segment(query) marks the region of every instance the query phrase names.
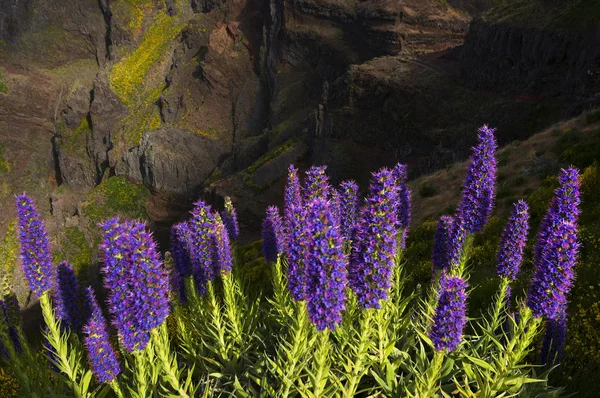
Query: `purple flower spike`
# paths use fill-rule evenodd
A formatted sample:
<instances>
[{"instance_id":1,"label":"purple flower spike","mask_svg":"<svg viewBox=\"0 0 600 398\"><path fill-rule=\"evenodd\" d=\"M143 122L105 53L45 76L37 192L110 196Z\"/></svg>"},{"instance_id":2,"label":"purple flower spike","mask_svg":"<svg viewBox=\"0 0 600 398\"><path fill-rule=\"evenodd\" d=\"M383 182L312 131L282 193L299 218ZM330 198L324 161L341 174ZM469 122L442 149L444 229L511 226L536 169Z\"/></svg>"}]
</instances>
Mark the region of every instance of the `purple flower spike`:
<instances>
[{"instance_id":1,"label":"purple flower spike","mask_svg":"<svg viewBox=\"0 0 600 398\"><path fill-rule=\"evenodd\" d=\"M224 225L217 214L215 214L215 222L213 234L214 244L214 264L213 262L214 275L227 274L231 273L233 265L231 244L230 243L229 236Z\"/></svg>"},{"instance_id":2,"label":"purple flower spike","mask_svg":"<svg viewBox=\"0 0 600 398\"><path fill-rule=\"evenodd\" d=\"M55 285L55 273L50 254L50 245L43 222L40 218L38 212L32 199L23 194L16 197L16 202L18 217L20 248L21 257L23 262L23 268L31 290L36 297L40 297L44 292L52 289Z\"/></svg>"},{"instance_id":3,"label":"purple flower spike","mask_svg":"<svg viewBox=\"0 0 600 398\"><path fill-rule=\"evenodd\" d=\"M327 198L330 192L331 188L328 181L328 177L325 171L327 166L312 166L306 173L304 196L307 201L318 197L321 198Z\"/></svg>"},{"instance_id":4,"label":"purple flower spike","mask_svg":"<svg viewBox=\"0 0 600 398\"><path fill-rule=\"evenodd\" d=\"M210 206L199 200L191 212L192 216L188 222L190 231L190 257L196 290L202 295L206 292L206 283L215 279L214 263L215 241L213 237L214 233L215 220Z\"/></svg>"},{"instance_id":5,"label":"purple flower spike","mask_svg":"<svg viewBox=\"0 0 600 398\"><path fill-rule=\"evenodd\" d=\"M57 268L57 288L54 294L54 307L56 312L56 316L62 321L61 326L70 328L74 331L78 331L81 327L83 322L81 315L81 300L78 285L77 278L71 264L66 262L61 262Z\"/></svg>"},{"instance_id":6,"label":"purple flower spike","mask_svg":"<svg viewBox=\"0 0 600 398\"><path fill-rule=\"evenodd\" d=\"M408 175L407 166L403 164L399 163L397 163L393 170L394 177L397 181L399 185L405 183L408 178Z\"/></svg>"},{"instance_id":7,"label":"purple flower spike","mask_svg":"<svg viewBox=\"0 0 600 398\"><path fill-rule=\"evenodd\" d=\"M537 237L537 243L534 252L534 261L536 265L538 264L545 246L547 242L552 230L560 221L565 220L577 225L580 209L579 210L580 201L580 188L579 173L577 169L572 168L562 169L559 176L559 182L560 186L555 190L553 199L549 208L541 224Z\"/></svg>"},{"instance_id":8,"label":"purple flower spike","mask_svg":"<svg viewBox=\"0 0 600 398\"><path fill-rule=\"evenodd\" d=\"M109 308L123 345L130 352L144 348L149 340L149 332L164 322L169 312L169 274L159 257L155 242L147 231L144 223L131 221L119 223L119 218L114 218L107 221L100 226L105 230L104 240L101 246L104 253L104 265L103 269L105 285L109 293L108 300Z\"/></svg>"},{"instance_id":9,"label":"purple flower spike","mask_svg":"<svg viewBox=\"0 0 600 398\"><path fill-rule=\"evenodd\" d=\"M340 208L341 230L342 236L347 240L351 240L352 231L355 225L359 209L358 186L355 181L351 180L340 182L339 190Z\"/></svg>"},{"instance_id":10,"label":"purple flower spike","mask_svg":"<svg viewBox=\"0 0 600 398\"><path fill-rule=\"evenodd\" d=\"M470 234L481 231L492 211L495 197L495 184L497 168L496 165L495 153L497 146L494 135L495 129L488 128L485 124L479 131L478 139L479 143L473 149L473 154L469 166L463 188L462 196L457 213L461 215L464 221L464 226L468 234Z\"/></svg>"},{"instance_id":11,"label":"purple flower spike","mask_svg":"<svg viewBox=\"0 0 600 398\"><path fill-rule=\"evenodd\" d=\"M463 331L467 321L466 312L466 284L463 279L456 277L449 277L443 276L440 281L440 286L438 302L433 320L433 325L430 333L430 337L436 350L442 350L453 351L461 342Z\"/></svg>"},{"instance_id":12,"label":"purple flower spike","mask_svg":"<svg viewBox=\"0 0 600 398\"><path fill-rule=\"evenodd\" d=\"M434 271L444 270L448 270L450 266L449 251L449 241L453 226L455 220L450 216L442 216L439 220L434 239L433 253L432 258L433 267Z\"/></svg>"},{"instance_id":13,"label":"purple flower spike","mask_svg":"<svg viewBox=\"0 0 600 398\"><path fill-rule=\"evenodd\" d=\"M341 321L346 299L345 291L347 278L346 273L346 258L343 252L343 240L340 234L339 223L332 211L330 202L323 198L315 198L308 203L308 214L306 227L307 233L310 237L310 242L306 267L308 271L307 296L307 305L309 318L319 332L329 327L332 331Z\"/></svg>"},{"instance_id":14,"label":"purple flower spike","mask_svg":"<svg viewBox=\"0 0 600 398\"><path fill-rule=\"evenodd\" d=\"M298 170L291 164L288 169L288 182L285 188L284 199L284 219L285 227L288 228L292 218L291 211L294 206L303 206L303 200L301 192L301 186L300 181L298 175Z\"/></svg>"},{"instance_id":15,"label":"purple flower spike","mask_svg":"<svg viewBox=\"0 0 600 398\"><path fill-rule=\"evenodd\" d=\"M557 319L562 308L566 308L566 296L570 292L575 275L574 270L580 245L577 240L577 226L568 221L561 221L553 230L545 246L528 291L527 304L536 317L544 315L551 319Z\"/></svg>"},{"instance_id":16,"label":"purple flower spike","mask_svg":"<svg viewBox=\"0 0 600 398\"><path fill-rule=\"evenodd\" d=\"M397 247L397 215L395 205L397 198L396 184L392 172L387 169L383 169L373 175L373 179L370 186L370 194L366 200L366 204L362 209L355 229L349 268L349 283L363 308L380 308L379 301L387 299L391 283L392 274Z\"/></svg>"},{"instance_id":17,"label":"purple flower spike","mask_svg":"<svg viewBox=\"0 0 600 398\"><path fill-rule=\"evenodd\" d=\"M285 233L283 227L283 222L279 213L279 209L275 206L269 206L266 211L266 217L263 222L262 227L263 251L266 262L269 264L276 262L278 256L284 252L285 248Z\"/></svg>"},{"instance_id":18,"label":"purple flower spike","mask_svg":"<svg viewBox=\"0 0 600 398\"><path fill-rule=\"evenodd\" d=\"M182 301L185 302L185 287L183 283L183 279L192 276L192 269L189 250L190 238L190 232L188 224L184 221L173 226L171 230L171 252L174 264L174 267L171 278L173 289L178 292Z\"/></svg>"},{"instance_id":19,"label":"purple flower spike","mask_svg":"<svg viewBox=\"0 0 600 398\"><path fill-rule=\"evenodd\" d=\"M237 217L237 213L231 202L231 200L228 196L225 200L225 210L222 211L220 215L228 233L230 241L235 241L239 236L239 227Z\"/></svg>"},{"instance_id":20,"label":"purple flower spike","mask_svg":"<svg viewBox=\"0 0 600 398\"><path fill-rule=\"evenodd\" d=\"M528 223L529 219L528 206L526 202L520 200L515 204L513 212L503 233L500 244L500 249L497 256L497 265L498 275L502 278L507 278L514 281L522 264L524 250L526 245L529 227Z\"/></svg>"},{"instance_id":21,"label":"purple flower spike","mask_svg":"<svg viewBox=\"0 0 600 398\"><path fill-rule=\"evenodd\" d=\"M304 206L291 206L288 213L289 218L286 222L286 226L288 233L288 241L286 247L286 257L288 264L288 286L293 298L297 301L305 300L306 296L306 285L307 281L306 268L306 261L308 253L308 245L309 243L306 228L308 222L307 215L307 211Z\"/></svg>"},{"instance_id":22,"label":"purple flower spike","mask_svg":"<svg viewBox=\"0 0 600 398\"><path fill-rule=\"evenodd\" d=\"M90 366L99 383L108 383L114 380L121 371L115 352L109 340L106 322L91 287L88 287L85 292L85 305L89 312L89 319L83 328L84 336L84 343L88 354Z\"/></svg>"},{"instance_id":23,"label":"purple flower spike","mask_svg":"<svg viewBox=\"0 0 600 398\"><path fill-rule=\"evenodd\" d=\"M566 309L562 308L557 315L557 319L549 319L546 324L546 330L541 352L541 363L550 365L561 361L564 349L567 327L567 318Z\"/></svg>"}]
</instances>

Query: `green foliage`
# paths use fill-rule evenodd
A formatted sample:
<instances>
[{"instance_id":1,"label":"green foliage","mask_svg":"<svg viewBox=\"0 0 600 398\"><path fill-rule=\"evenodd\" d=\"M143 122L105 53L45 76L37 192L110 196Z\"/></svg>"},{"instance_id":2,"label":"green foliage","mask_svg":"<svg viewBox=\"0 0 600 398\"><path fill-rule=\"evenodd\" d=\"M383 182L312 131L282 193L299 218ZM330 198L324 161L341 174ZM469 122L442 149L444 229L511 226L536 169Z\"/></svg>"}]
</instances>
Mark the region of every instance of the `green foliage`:
<instances>
[{"instance_id":1,"label":"green foliage","mask_svg":"<svg viewBox=\"0 0 600 398\"><path fill-rule=\"evenodd\" d=\"M142 89L146 75L152 69L153 65L164 57L172 39L176 37L180 32L182 27L178 19L174 17L170 17L163 13L159 13L153 23L145 34L139 46L128 56L124 58L117 64L112 69L110 73L110 84L112 89L123 103L132 108L141 98L144 98L146 93Z\"/></svg>"},{"instance_id":2,"label":"green foliage","mask_svg":"<svg viewBox=\"0 0 600 398\"><path fill-rule=\"evenodd\" d=\"M8 94L9 89L7 84L4 80L4 78L2 70L0 70L0 94Z\"/></svg>"},{"instance_id":3,"label":"green foliage","mask_svg":"<svg viewBox=\"0 0 600 398\"><path fill-rule=\"evenodd\" d=\"M62 232L60 239L61 243L60 247L61 251L55 255L55 261L67 261L73 264L75 271L79 274L90 266L92 262L92 248L88 243L85 234L78 227L70 227L65 229Z\"/></svg>"},{"instance_id":4,"label":"green foliage","mask_svg":"<svg viewBox=\"0 0 600 398\"><path fill-rule=\"evenodd\" d=\"M551 201L554 191L558 186L558 182L557 178L553 176L550 176L545 179L540 187L528 196L526 200L529 206L531 217L535 220L539 220L545 213Z\"/></svg>"},{"instance_id":5,"label":"green foliage","mask_svg":"<svg viewBox=\"0 0 600 398\"><path fill-rule=\"evenodd\" d=\"M1 143L0 145L0 174L10 172L12 168L11 164L4 158L4 153L5 149L3 145Z\"/></svg>"},{"instance_id":6,"label":"green foliage","mask_svg":"<svg viewBox=\"0 0 600 398\"><path fill-rule=\"evenodd\" d=\"M13 277L15 269L18 263L19 255L19 243L17 233L16 222L12 221L8 226L6 234L3 241L0 244L0 295L2 296L9 294L12 289L13 291Z\"/></svg>"},{"instance_id":7,"label":"green foliage","mask_svg":"<svg viewBox=\"0 0 600 398\"><path fill-rule=\"evenodd\" d=\"M126 178L118 176L113 176L102 181L99 185L95 187L88 193L82 206L83 214L88 219L89 227L89 231L92 241L93 247L98 245L100 238L100 230L97 224L109 218L118 216L130 219L147 219L146 206L146 200L149 194L148 189L142 185L131 183ZM82 260L86 251L79 250Z\"/></svg>"},{"instance_id":8,"label":"green foliage","mask_svg":"<svg viewBox=\"0 0 600 398\"><path fill-rule=\"evenodd\" d=\"M563 164L568 165L573 165L582 169L592 164L597 159L600 152L600 129L584 133L574 129L562 133L560 137L557 141L553 149Z\"/></svg>"}]
</instances>

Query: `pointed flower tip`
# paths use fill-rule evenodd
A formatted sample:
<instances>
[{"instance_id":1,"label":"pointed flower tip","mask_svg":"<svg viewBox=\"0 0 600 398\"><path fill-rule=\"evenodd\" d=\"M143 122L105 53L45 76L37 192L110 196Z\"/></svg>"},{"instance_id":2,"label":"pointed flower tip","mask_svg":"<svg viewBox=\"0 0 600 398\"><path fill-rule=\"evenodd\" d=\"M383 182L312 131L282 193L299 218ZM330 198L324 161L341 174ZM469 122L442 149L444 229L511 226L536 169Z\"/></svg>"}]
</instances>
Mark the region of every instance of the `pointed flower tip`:
<instances>
[{"instance_id":1,"label":"pointed flower tip","mask_svg":"<svg viewBox=\"0 0 600 398\"><path fill-rule=\"evenodd\" d=\"M515 280L523 260L523 255L527 240L529 228L529 209L527 203L520 199L514 206L514 209L511 215L503 233L500 244L500 248L497 257L497 269L499 277L507 278L511 280Z\"/></svg>"}]
</instances>

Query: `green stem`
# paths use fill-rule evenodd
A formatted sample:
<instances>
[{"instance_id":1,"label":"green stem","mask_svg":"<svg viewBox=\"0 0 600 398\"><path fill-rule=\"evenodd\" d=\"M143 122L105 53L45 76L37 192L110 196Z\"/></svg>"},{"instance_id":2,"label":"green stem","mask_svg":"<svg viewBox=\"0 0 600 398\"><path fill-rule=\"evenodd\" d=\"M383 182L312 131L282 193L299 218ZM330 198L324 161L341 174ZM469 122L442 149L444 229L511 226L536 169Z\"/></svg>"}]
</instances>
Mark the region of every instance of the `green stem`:
<instances>
[{"instance_id":1,"label":"green stem","mask_svg":"<svg viewBox=\"0 0 600 398\"><path fill-rule=\"evenodd\" d=\"M155 350L158 357L162 364L163 372L167 380L173 389L178 392L180 397L189 398L189 396L183 387L180 381L177 358L175 353L171 353L166 322L163 322L160 326L152 331L153 337L155 340Z\"/></svg>"},{"instance_id":2,"label":"green stem","mask_svg":"<svg viewBox=\"0 0 600 398\"><path fill-rule=\"evenodd\" d=\"M373 311L372 309L367 309L363 312L360 324L360 333L357 346L355 350L356 355L353 364L351 373L348 377L348 381L345 387L344 396L347 397L354 397L357 389L364 373L364 360L367 356L369 348L369 343L371 335L371 323Z\"/></svg>"},{"instance_id":3,"label":"green stem","mask_svg":"<svg viewBox=\"0 0 600 398\"><path fill-rule=\"evenodd\" d=\"M510 283L510 280L506 278L502 278L500 287L499 292L496 298L494 305L491 322L491 328L490 332L495 333L500 326L501 321L502 317L502 311L506 308L507 294L508 287Z\"/></svg>"},{"instance_id":4,"label":"green stem","mask_svg":"<svg viewBox=\"0 0 600 398\"><path fill-rule=\"evenodd\" d=\"M329 372L330 362L329 358L330 352L329 329L326 329L318 333L317 342L317 347L314 360L315 366L313 389L313 397L323 397L324 393L329 377Z\"/></svg>"},{"instance_id":5,"label":"green stem","mask_svg":"<svg viewBox=\"0 0 600 398\"><path fill-rule=\"evenodd\" d=\"M207 296L209 303L211 316L211 320L214 327L217 331L217 338L218 350L219 354L224 361L228 362L230 358L229 357L229 351L226 344L225 335L226 331L221 318L220 306L217 301L214 290L213 282L209 281L207 284Z\"/></svg>"},{"instance_id":6,"label":"green stem","mask_svg":"<svg viewBox=\"0 0 600 398\"><path fill-rule=\"evenodd\" d=\"M135 380L134 382L136 390L137 396L142 397L149 397L149 388L147 383L147 379L149 378L147 367L147 356L144 350L137 350L132 353L134 358L135 366Z\"/></svg>"},{"instance_id":7,"label":"green stem","mask_svg":"<svg viewBox=\"0 0 600 398\"><path fill-rule=\"evenodd\" d=\"M290 343L292 347L287 358L282 358L280 355L276 356L284 361L282 382L284 389L282 397L288 397L296 379L295 374L297 365L299 364L307 349L307 327L308 325L307 310L305 305L301 304L297 306L297 309L295 319L289 335L291 341Z\"/></svg>"},{"instance_id":8,"label":"green stem","mask_svg":"<svg viewBox=\"0 0 600 398\"><path fill-rule=\"evenodd\" d=\"M110 383L110 385L117 398L124 398L124 395L119 383L117 380L118 379L113 379Z\"/></svg>"},{"instance_id":9,"label":"green stem","mask_svg":"<svg viewBox=\"0 0 600 398\"><path fill-rule=\"evenodd\" d=\"M68 345L68 336L63 336L60 327L60 322L56 319L49 296L49 292L45 291L40 298L40 303L44 319L48 329L47 338L48 342L53 349L53 355L57 363L57 366L64 375L68 379L68 383L75 397L88 397L89 394L81 389L78 379L82 368L77 366L78 356L72 355L73 361L69 360L69 354L73 348Z\"/></svg>"},{"instance_id":10,"label":"green stem","mask_svg":"<svg viewBox=\"0 0 600 398\"><path fill-rule=\"evenodd\" d=\"M444 361L445 355L445 351L435 351L432 361L426 372L425 377L423 381L423 385L417 387L417 397L422 398L434 397L439 389L440 373Z\"/></svg>"},{"instance_id":11,"label":"green stem","mask_svg":"<svg viewBox=\"0 0 600 398\"><path fill-rule=\"evenodd\" d=\"M225 311L233 336L233 341L239 346L243 343L242 338L242 324L239 311L238 312L239 307L237 303L236 297L238 289L231 273L222 275L224 297Z\"/></svg>"}]
</instances>

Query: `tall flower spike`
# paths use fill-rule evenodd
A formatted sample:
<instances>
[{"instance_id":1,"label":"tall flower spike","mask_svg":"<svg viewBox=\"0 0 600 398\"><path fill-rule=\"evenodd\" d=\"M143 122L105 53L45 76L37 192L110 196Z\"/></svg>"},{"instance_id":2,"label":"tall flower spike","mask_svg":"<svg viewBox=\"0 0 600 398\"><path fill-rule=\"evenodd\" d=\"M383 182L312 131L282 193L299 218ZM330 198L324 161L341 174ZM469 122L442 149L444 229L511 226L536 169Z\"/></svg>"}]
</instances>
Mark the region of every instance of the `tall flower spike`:
<instances>
[{"instance_id":1,"label":"tall flower spike","mask_svg":"<svg viewBox=\"0 0 600 398\"><path fill-rule=\"evenodd\" d=\"M567 295L570 291L575 276L574 271L580 245L577 240L577 227L569 221L561 221L552 231L535 272L534 277L529 288L526 303L536 317L544 315L551 319L556 319L559 315L562 308L566 308Z\"/></svg>"},{"instance_id":2,"label":"tall flower spike","mask_svg":"<svg viewBox=\"0 0 600 398\"><path fill-rule=\"evenodd\" d=\"M502 278L507 278L514 281L522 264L524 250L526 245L529 227L529 209L527 203L520 199L514 206L513 212L503 233L500 243L500 248L497 257L497 267L498 275Z\"/></svg>"},{"instance_id":3,"label":"tall flower spike","mask_svg":"<svg viewBox=\"0 0 600 398\"><path fill-rule=\"evenodd\" d=\"M564 350L567 327L567 316L566 309L562 308L559 312L556 319L549 319L546 324L546 329L541 352L541 363L551 365L560 362Z\"/></svg>"},{"instance_id":4,"label":"tall flower spike","mask_svg":"<svg viewBox=\"0 0 600 398\"><path fill-rule=\"evenodd\" d=\"M340 234L339 223L332 211L331 204L324 198L315 198L308 203L308 214L306 226L307 233L310 237L308 255L306 268L308 276L307 289L307 306L309 318L315 325L318 332L327 328L333 330L341 321L346 299L345 291L347 278L346 271L346 258L343 252L343 240Z\"/></svg>"},{"instance_id":5,"label":"tall flower spike","mask_svg":"<svg viewBox=\"0 0 600 398\"><path fill-rule=\"evenodd\" d=\"M232 270L233 263L232 256L232 251L229 236L224 225L217 213L216 214L214 215L215 223L213 232L214 246L214 261L213 263L214 275L229 274Z\"/></svg>"},{"instance_id":6,"label":"tall flower spike","mask_svg":"<svg viewBox=\"0 0 600 398\"><path fill-rule=\"evenodd\" d=\"M470 234L481 231L492 211L495 197L495 184L497 168L496 165L495 152L497 148L496 140L494 136L495 130L485 125L479 130L478 138L479 142L473 149L473 154L468 169L463 188L461 201L459 205L458 212L463 218L466 231Z\"/></svg>"},{"instance_id":7,"label":"tall flower spike","mask_svg":"<svg viewBox=\"0 0 600 398\"><path fill-rule=\"evenodd\" d=\"M35 296L40 297L44 292L52 289L55 284L55 273L50 254L50 246L44 225L39 216L38 212L32 199L23 194L16 197L19 230L20 250L24 271L31 290Z\"/></svg>"},{"instance_id":8,"label":"tall flower spike","mask_svg":"<svg viewBox=\"0 0 600 398\"><path fill-rule=\"evenodd\" d=\"M559 175L559 187L555 190L553 199L549 208L540 226L537 237L537 242L534 251L534 261L536 265L538 264L545 246L551 233L556 224L563 220L569 221L574 224L577 224L580 212L579 206L580 204L580 188L579 173L577 169L572 167L567 169L562 169Z\"/></svg>"},{"instance_id":9,"label":"tall flower spike","mask_svg":"<svg viewBox=\"0 0 600 398\"><path fill-rule=\"evenodd\" d=\"M291 164L288 169L288 180L287 184L285 188L284 199L284 223L286 228L289 228L289 224L292 218L291 211L294 206L303 206L303 200L301 190L301 186L300 181L298 175L298 170Z\"/></svg>"},{"instance_id":10,"label":"tall flower spike","mask_svg":"<svg viewBox=\"0 0 600 398\"><path fill-rule=\"evenodd\" d=\"M211 207L202 201L198 201L191 213L193 217L188 221L190 232L190 243L189 248L193 274L196 289L202 296L206 290L206 283L215 279L214 265L215 255L214 257L215 247L214 230L215 222Z\"/></svg>"},{"instance_id":11,"label":"tall flower spike","mask_svg":"<svg viewBox=\"0 0 600 398\"><path fill-rule=\"evenodd\" d=\"M328 181L328 177L325 171L327 166L313 166L308 170L306 172L305 187L304 194L307 201L318 197L325 198L329 195L331 188Z\"/></svg>"},{"instance_id":12,"label":"tall flower spike","mask_svg":"<svg viewBox=\"0 0 600 398\"><path fill-rule=\"evenodd\" d=\"M432 262L434 271L444 270L448 270L450 266L449 251L449 241L452 230L454 219L450 216L442 216L439 220L434 239Z\"/></svg>"},{"instance_id":13,"label":"tall flower spike","mask_svg":"<svg viewBox=\"0 0 600 398\"><path fill-rule=\"evenodd\" d=\"M104 252L104 282L109 292L108 301L110 311L124 347L130 352L144 348L149 339L149 332L164 322L169 312L169 277L168 273L159 257L156 244L147 230L145 224L140 222L129 222L119 223L117 219L111 219L101 225L105 232L104 241L101 247Z\"/></svg>"},{"instance_id":14,"label":"tall flower spike","mask_svg":"<svg viewBox=\"0 0 600 398\"><path fill-rule=\"evenodd\" d=\"M436 350L442 350L453 351L461 342L463 331L467 321L466 312L466 284L463 279L456 277L449 277L443 276L440 281L440 287L438 301L433 321L430 337Z\"/></svg>"},{"instance_id":15,"label":"tall flower spike","mask_svg":"<svg viewBox=\"0 0 600 398\"><path fill-rule=\"evenodd\" d=\"M82 325L83 320L81 316L81 303L76 275L71 264L67 262L61 262L57 268L57 288L54 293L54 307L56 312L56 316L62 321L61 326L70 328L74 331L79 331Z\"/></svg>"},{"instance_id":16,"label":"tall flower spike","mask_svg":"<svg viewBox=\"0 0 600 398\"><path fill-rule=\"evenodd\" d=\"M221 213L221 218L226 228L230 241L235 241L239 236L239 227L237 217L237 213L229 197L225 197L225 209Z\"/></svg>"},{"instance_id":17,"label":"tall flower spike","mask_svg":"<svg viewBox=\"0 0 600 398\"><path fill-rule=\"evenodd\" d=\"M288 265L287 273L288 275L288 287L292 296L297 302L306 299L306 285L307 281L306 270L306 261L308 253L308 238L305 227L308 222L307 215L307 209L303 206L291 206L287 215L289 219L285 221L288 234L288 241L286 245L286 257Z\"/></svg>"},{"instance_id":18,"label":"tall flower spike","mask_svg":"<svg viewBox=\"0 0 600 398\"><path fill-rule=\"evenodd\" d=\"M464 222L460 214L456 214L454 218L448 241L448 263L450 268L459 264L462 256L466 238L467 232L464 226Z\"/></svg>"},{"instance_id":19,"label":"tall flower spike","mask_svg":"<svg viewBox=\"0 0 600 398\"><path fill-rule=\"evenodd\" d=\"M84 335L84 343L88 354L90 366L99 383L108 383L114 380L117 375L121 372L120 366L115 352L109 340L106 322L96 299L92 288L88 287L85 291L84 304L89 312L89 317L83 329Z\"/></svg>"},{"instance_id":20,"label":"tall flower spike","mask_svg":"<svg viewBox=\"0 0 600 398\"><path fill-rule=\"evenodd\" d=\"M356 227L348 272L349 285L355 293L361 306L365 308L380 308L379 301L387 299L391 283L394 260L397 250L397 215L395 205L397 198L397 191L392 172L385 168L374 174L370 187L370 193L362 210Z\"/></svg>"},{"instance_id":21,"label":"tall flower spike","mask_svg":"<svg viewBox=\"0 0 600 398\"><path fill-rule=\"evenodd\" d=\"M263 221L262 227L263 249L264 256L268 265L277 261L277 257L285 251L285 233L283 227L283 222L279 213L279 209L275 206L269 206L266 211L266 217Z\"/></svg>"},{"instance_id":22,"label":"tall flower spike","mask_svg":"<svg viewBox=\"0 0 600 398\"><path fill-rule=\"evenodd\" d=\"M173 226L171 230L171 250L174 266L172 281L173 289L178 292L182 301L185 301L185 291L183 281L183 279L192 276L192 269L189 250L190 240L190 234L189 225L184 221Z\"/></svg>"},{"instance_id":23,"label":"tall flower spike","mask_svg":"<svg viewBox=\"0 0 600 398\"><path fill-rule=\"evenodd\" d=\"M354 180L348 180L340 183L339 189L340 207L341 232L343 237L347 240L351 240L352 231L355 225L359 209L358 186Z\"/></svg>"}]
</instances>

